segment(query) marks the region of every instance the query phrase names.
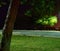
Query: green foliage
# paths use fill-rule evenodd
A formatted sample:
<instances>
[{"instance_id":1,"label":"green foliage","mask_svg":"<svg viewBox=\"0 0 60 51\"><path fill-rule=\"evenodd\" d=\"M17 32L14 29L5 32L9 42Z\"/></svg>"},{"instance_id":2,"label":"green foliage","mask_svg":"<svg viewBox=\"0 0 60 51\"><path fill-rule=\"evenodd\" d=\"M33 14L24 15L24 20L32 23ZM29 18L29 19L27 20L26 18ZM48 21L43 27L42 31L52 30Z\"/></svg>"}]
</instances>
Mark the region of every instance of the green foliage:
<instances>
[{"instance_id":1,"label":"green foliage","mask_svg":"<svg viewBox=\"0 0 60 51\"><path fill-rule=\"evenodd\" d=\"M35 20L35 17L37 21L35 22L42 25L50 25L51 26L55 25L56 22L57 24L57 20L56 16L51 16L54 11L55 5L55 0L28 0L30 1L26 0L21 0L21 5L27 5L31 6L31 8L25 11L24 15L28 16L32 16L32 14Z\"/></svg>"},{"instance_id":2,"label":"green foliage","mask_svg":"<svg viewBox=\"0 0 60 51\"><path fill-rule=\"evenodd\" d=\"M31 11L29 10L28 9L25 13L26 16L31 16Z\"/></svg>"},{"instance_id":3,"label":"green foliage","mask_svg":"<svg viewBox=\"0 0 60 51\"><path fill-rule=\"evenodd\" d=\"M39 19L35 22L38 24L47 25L54 26L57 22L57 17L55 16L51 16L48 18L47 17Z\"/></svg>"},{"instance_id":4,"label":"green foliage","mask_svg":"<svg viewBox=\"0 0 60 51\"><path fill-rule=\"evenodd\" d=\"M39 17L44 17L46 15L52 15L52 14L54 10L55 5L54 7L55 4L53 0L48 1L44 0L39 0L35 5L34 11L35 9L36 13L39 13L37 15L41 16ZM36 8L37 8L37 9L36 10Z\"/></svg>"},{"instance_id":5,"label":"green foliage","mask_svg":"<svg viewBox=\"0 0 60 51\"><path fill-rule=\"evenodd\" d=\"M6 6L6 2L0 2L0 7L4 6L5 4Z\"/></svg>"},{"instance_id":6,"label":"green foliage","mask_svg":"<svg viewBox=\"0 0 60 51\"><path fill-rule=\"evenodd\" d=\"M54 26L55 23L56 25L57 21L57 17L55 16L51 16L49 19L48 17L49 23L50 26Z\"/></svg>"},{"instance_id":7,"label":"green foliage","mask_svg":"<svg viewBox=\"0 0 60 51\"><path fill-rule=\"evenodd\" d=\"M36 18L41 18L45 16L46 15L52 15L53 11L54 13L55 4L55 0L28 0L30 1L26 0L21 0L21 5L28 5L32 7L28 10L26 10L25 15L28 16L32 16L32 15ZM28 12L29 12L29 13L28 14Z\"/></svg>"},{"instance_id":8,"label":"green foliage","mask_svg":"<svg viewBox=\"0 0 60 51\"><path fill-rule=\"evenodd\" d=\"M24 5L22 4L26 4L27 0L21 0L21 4Z\"/></svg>"},{"instance_id":9,"label":"green foliage","mask_svg":"<svg viewBox=\"0 0 60 51\"><path fill-rule=\"evenodd\" d=\"M0 6L1 7L2 7L1 3Z\"/></svg>"}]
</instances>

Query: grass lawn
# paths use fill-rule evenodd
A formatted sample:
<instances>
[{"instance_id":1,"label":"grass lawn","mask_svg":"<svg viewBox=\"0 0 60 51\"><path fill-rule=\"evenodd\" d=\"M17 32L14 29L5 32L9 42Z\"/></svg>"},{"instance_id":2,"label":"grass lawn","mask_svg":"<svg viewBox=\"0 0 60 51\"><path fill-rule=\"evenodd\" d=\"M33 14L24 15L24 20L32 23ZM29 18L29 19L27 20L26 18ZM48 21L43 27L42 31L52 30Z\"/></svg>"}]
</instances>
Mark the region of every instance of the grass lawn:
<instances>
[{"instance_id":1,"label":"grass lawn","mask_svg":"<svg viewBox=\"0 0 60 51\"><path fill-rule=\"evenodd\" d=\"M11 46L10 51L60 51L60 38L53 38L45 37L41 37L33 36L35 37L29 36L23 36L17 35L13 35L12 38L11 42Z\"/></svg>"},{"instance_id":2,"label":"grass lawn","mask_svg":"<svg viewBox=\"0 0 60 51\"><path fill-rule=\"evenodd\" d=\"M10 51L60 51L60 38L55 38L45 37L41 37L33 36L35 37L29 36L23 36L17 35L13 35L12 37L11 44ZM1 36L0 34L0 38L1 40Z\"/></svg>"}]
</instances>

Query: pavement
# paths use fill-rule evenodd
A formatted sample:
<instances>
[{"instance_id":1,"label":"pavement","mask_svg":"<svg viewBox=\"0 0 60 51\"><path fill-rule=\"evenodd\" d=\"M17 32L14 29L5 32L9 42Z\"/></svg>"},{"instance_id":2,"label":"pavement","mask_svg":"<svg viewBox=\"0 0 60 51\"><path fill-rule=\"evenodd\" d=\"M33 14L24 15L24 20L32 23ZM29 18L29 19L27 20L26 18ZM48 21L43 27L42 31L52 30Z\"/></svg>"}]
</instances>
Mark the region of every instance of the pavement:
<instances>
[{"instance_id":1,"label":"pavement","mask_svg":"<svg viewBox=\"0 0 60 51\"><path fill-rule=\"evenodd\" d=\"M56 31L50 30L52 31L48 30L13 30L13 35L17 35L28 36L38 36L49 37L53 37L60 38L60 31ZM0 34L2 34L2 30L0 30Z\"/></svg>"}]
</instances>

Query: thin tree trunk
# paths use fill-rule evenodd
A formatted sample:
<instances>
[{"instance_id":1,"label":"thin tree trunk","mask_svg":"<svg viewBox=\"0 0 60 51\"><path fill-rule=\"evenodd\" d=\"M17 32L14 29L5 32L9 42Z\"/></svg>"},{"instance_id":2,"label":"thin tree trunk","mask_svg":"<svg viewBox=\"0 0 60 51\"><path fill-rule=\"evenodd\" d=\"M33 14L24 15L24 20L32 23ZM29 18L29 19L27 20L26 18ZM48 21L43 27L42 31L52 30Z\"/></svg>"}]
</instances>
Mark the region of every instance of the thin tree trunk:
<instances>
[{"instance_id":1,"label":"thin tree trunk","mask_svg":"<svg viewBox=\"0 0 60 51\"><path fill-rule=\"evenodd\" d=\"M16 17L19 5L20 1L19 3L19 0L10 0L10 3L8 11L5 22L3 29L2 36L1 46L1 50L0 51L10 51L10 46L12 34L12 29L13 31L14 24Z\"/></svg>"}]
</instances>

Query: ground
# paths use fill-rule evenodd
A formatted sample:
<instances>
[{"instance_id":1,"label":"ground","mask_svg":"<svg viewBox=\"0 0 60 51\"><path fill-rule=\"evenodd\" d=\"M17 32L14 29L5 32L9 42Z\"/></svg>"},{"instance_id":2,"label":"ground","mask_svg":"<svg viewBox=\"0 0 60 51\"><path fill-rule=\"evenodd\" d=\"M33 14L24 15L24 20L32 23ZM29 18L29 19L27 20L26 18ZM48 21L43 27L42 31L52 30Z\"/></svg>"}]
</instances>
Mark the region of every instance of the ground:
<instances>
[{"instance_id":1,"label":"ground","mask_svg":"<svg viewBox=\"0 0 60 51\"><path fill-rule=\"evenodd\" d=\"M56 37L44 37L44 36L26 36L26 35L23 35L23 36L22 35L16 34L17 33L13 34L12 39L11 39L11 46L10 46L10 51L60 51L60 38L56 38ZM60 32L56 32L54 33L55 35L58 36L56 35L57 33L59 33L58 35L60 34ZM0 35L0 40L1 40L1 35ZM22 34L22 31L21 31ZM48 33L46 32L46 33ZM24 33L25 33L25 32ZM51 32L50 33L51 33ZM52 32L53 33L53 32ZM56 33L56 34L55 33Z\"/></svg>"},{"instance_id":2,"label":"ground","mask_svg":"<svg viewBox=\"0 0 60 51\"><path fill-rule=\"evenodd\" d=\"M60 51L60 38L55 38L43 37L30 36L23 36L15 35L13 36L12 37L11 46L10 50L13 51Z\"/></svg>"}]
</instances>

